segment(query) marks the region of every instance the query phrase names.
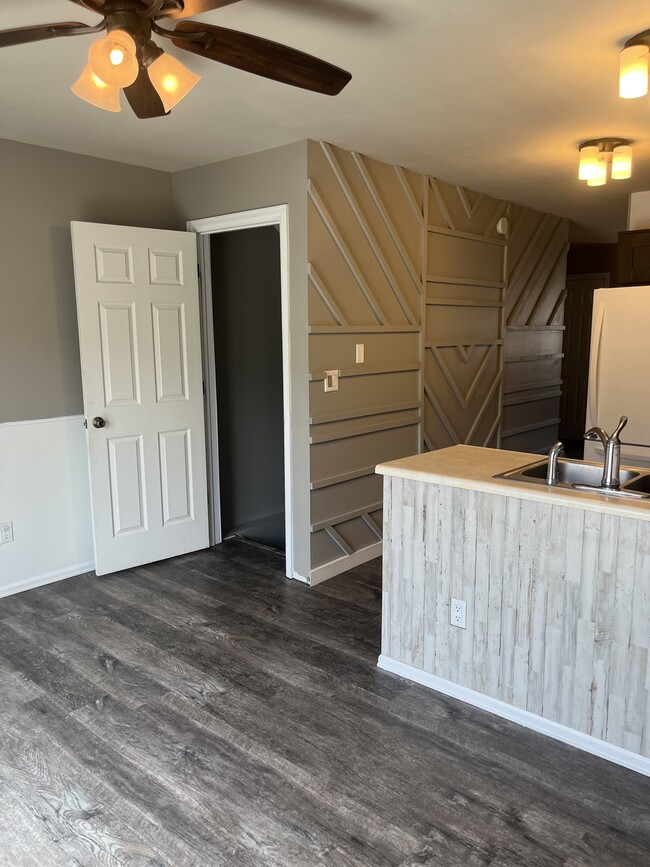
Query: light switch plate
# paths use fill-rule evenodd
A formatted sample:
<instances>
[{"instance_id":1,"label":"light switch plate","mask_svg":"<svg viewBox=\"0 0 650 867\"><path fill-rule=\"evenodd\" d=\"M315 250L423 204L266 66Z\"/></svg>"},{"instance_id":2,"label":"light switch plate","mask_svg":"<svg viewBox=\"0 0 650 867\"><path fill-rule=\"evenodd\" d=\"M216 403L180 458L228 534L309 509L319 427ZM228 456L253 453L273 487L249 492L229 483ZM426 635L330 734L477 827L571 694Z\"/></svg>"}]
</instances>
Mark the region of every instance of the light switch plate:
<instances>
[{"instance_id":1,"label":"light switch plate","mask_svg":"<svg viewBox=\"0 0 650 867\"><path fill-rule=\"evenodd\" d=\"M365 344L361 343L356 343L356 364L363 364L365 361Z\"/></svg>"},{"instance_id":2,"label":"light switch plate","mask_svg":"<svg viewBox=\"0 0 650 867\"><path fill-rule=\"evenodd\" d=\"M325 392L338 391L339 387L339 380L340 370L325 370L324 388Z\"/></svg>"}]
</instances>

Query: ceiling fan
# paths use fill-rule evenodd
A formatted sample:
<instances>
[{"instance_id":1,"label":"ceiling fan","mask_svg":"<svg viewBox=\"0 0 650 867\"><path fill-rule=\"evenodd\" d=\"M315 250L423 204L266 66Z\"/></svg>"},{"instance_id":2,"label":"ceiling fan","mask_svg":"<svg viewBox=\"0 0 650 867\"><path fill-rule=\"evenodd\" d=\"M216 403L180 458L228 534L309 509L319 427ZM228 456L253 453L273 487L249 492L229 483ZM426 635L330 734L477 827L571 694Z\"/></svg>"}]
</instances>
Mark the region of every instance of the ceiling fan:
<instances>
[{"instance_id":1,"label":"ceiling fan","mask_svg":"<svg viewBox=\"0 0 650 867\"><path fill-rule=\"evenodd\" d=\"M103 16L95 27L76 22L53 23L0 31L0 48L61 37L96 34L106 31L106 36L94 42L89 49L88 64L72 88L74 93L92 104L110 111L120 111L120 89L124 91L127 100L138 118L165 116L184 97L200 78L171 55L165 53L152 39L152 34L169 39L176 47L224 64L283 83L328 95L337 95L351 79L350 73L295 49L253 35L195 21L181 20L173 30L161 27L157 21L183 19L235 3L240 0L70 0L77 5Z\"/></svg>"}]
</instances>

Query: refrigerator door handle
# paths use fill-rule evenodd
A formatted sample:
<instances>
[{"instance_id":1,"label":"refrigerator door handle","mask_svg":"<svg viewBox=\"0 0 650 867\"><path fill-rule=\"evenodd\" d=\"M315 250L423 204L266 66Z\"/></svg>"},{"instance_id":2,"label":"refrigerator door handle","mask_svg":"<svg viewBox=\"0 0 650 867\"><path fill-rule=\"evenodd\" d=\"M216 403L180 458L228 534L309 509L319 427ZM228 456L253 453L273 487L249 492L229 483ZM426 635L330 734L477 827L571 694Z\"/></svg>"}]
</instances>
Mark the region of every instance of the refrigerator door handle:
<instances>
[{"instance_id":1,"label":"refrigerator door handle","mask_svg":"<svg viewBox=\"0 0 650 867\"><path fill-rule=\"evenodd\" d=\"M592 335L591 356L590 368L593 374L590 378L592 386L589 390L589 401L590 421L591 425L595 425L599 422L598 411L599 406L600 372L600 360L602 340L602 336L605 314L605 304L601 302L598 307L596 313L596 320Z\"/></svg>"}]
</instances>

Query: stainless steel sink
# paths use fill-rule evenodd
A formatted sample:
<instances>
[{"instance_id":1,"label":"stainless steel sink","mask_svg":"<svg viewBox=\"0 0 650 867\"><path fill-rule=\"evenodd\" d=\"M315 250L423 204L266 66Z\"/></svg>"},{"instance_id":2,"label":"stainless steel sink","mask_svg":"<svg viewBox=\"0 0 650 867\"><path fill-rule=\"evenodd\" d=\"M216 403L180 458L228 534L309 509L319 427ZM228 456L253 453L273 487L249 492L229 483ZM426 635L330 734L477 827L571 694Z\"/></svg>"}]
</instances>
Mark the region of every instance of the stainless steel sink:
<instances>
[{"instance_id":1,"label":"stainless steel sink","mask_svg":"<svg viewBox=\"0 0 650 867\"><path fill-rule=\"evenodd\" d=\"M644 474L638 474L636 478L625 484L625 491L636 492L650 496L650 474L642 473Z\"/></svg>"},{"instance_id":2,"label":"stainless steel sink","mask_svg":"<svg viewBox=\"0 0 650 867\"><path fill-rule=\"evenodd\" d=\"M620 490L613 491L600 487L603 474L603 465L599 463L561 459L557 463L557 482L551 486L546 485L546 476L548 462L545 458L530 464L516 468L494 476L495 479L506 479L512 481L523 482L553 487L576 489L598 494L636 499L650 497L650 474L624 468L620 469Z\"/></svg>"}]
</instances>

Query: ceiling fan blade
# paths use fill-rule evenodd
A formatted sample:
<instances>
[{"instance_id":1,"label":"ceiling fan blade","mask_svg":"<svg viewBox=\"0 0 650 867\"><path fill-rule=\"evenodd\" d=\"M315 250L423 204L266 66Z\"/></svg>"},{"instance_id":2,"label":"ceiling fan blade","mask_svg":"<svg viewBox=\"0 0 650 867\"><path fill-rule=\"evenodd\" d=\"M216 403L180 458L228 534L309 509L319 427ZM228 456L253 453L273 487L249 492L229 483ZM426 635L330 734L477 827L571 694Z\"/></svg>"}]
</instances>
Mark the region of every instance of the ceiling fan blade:
<instances>
[{"instance_id":1,"label":"ceiling fan blade","mask_svg":"<svg viewBox=\"0 0 650 867\"><path fill-rule=\"evenodd\" d=\"M174 33L207 33L211 38L208 43L171 37L174 45L206 58L283 83L328 95L337 95L353 77L348 72L290 47L249 34L191 21L178 23Z\"/></svg>"},{"instance_id":2,"label":"ceiling fan blade","mask_svg":"<svg viewBox=\"0 0 650 867\"><path fill-rule=\"evenodd\" d=\"M98 13L103 15L103 8L105 4L105 0L70 0L77 5L87 9Z\"/></svg>"},{"instance_id":3,"label":"ceiling fan blade","mask_svg":"<svg viewBox=\"0 0 650 867\"><path fill-rule=\"evenodd\" d=\"M0 47L5 47L45 40L62 36L77 35L72 31L76 31L81 35L86 32L93 33L95 29L79 22L65 22L49 24L38 25L15 29L0 31Z\"/></svg>"},{"instance_id":4,"label":"ceiling fan blade","mask_svg":"<svg viewBox=\"0 0 650 867\"><path fill-rule=\"evenodd\" d=\"M182 9L166 12L163 10L159 17L170 18L174 19L191 17L241 1L239 0L184 0Z\"/></svg>"},{"instance_id":5,"label":"ceiling fan blade","mask_svg":"<svg viewBox=\"0 0 650 867\"><path fill-rule=\"evenodd\" d=\"M170 113L165 111L163 104L149 77L147 70L141 68L139 72L138 77L134 83L124 89L124 93L132 109L138 118L143 119L165 116Z\"/></svg>"}]
</instances>

